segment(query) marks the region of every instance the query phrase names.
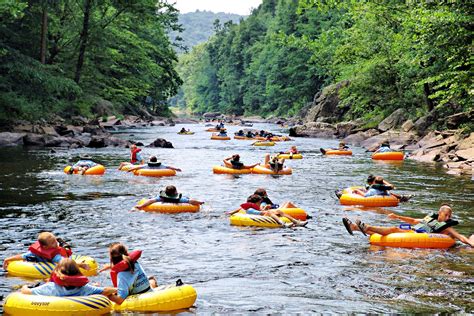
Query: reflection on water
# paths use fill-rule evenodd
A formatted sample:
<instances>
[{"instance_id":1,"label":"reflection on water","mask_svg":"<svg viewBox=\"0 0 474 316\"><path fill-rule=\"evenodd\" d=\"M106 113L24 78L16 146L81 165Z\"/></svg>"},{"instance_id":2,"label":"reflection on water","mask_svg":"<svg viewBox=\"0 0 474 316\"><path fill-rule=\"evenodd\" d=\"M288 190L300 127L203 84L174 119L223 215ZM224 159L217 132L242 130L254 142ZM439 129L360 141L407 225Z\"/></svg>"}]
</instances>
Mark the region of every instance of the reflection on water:
<instances>
[{"instance_id":1,"label":"reflection on water","mask_svg":"<svg viewBox=\"0 0 474 316\"><path fill-rule=\"evenodd\" d=\"M453 205L456 218L462 221L459 231L468 235L473 232L474 184L470 178L448 176L437 166L416 164L410 161L394 164L374 162L362 148L353 148L354 157L328 157L320 155L319 148L337 146L337 140L303 139L282 143L270 148L253 147L248 140L213 141L203 125L184 125L197 133L191 136L182 136L175 134L182 126L131 130L118 136L148 143L160 136L172 142L175 149L143 148L144 156L157 155L162 162L183 169L176 177L158 179L133 176L114 169L129 156L127 150L119 148L60 150L52 154L49 150L25 150L17 148L3 148L0 155L3 166L0 170L0 258L23 252L41 230L47 229L71 242L77 253L92 255L101 263L107 263L107 246L114 241L123 241L133 249L144 249L142 262L147 273L156 275L160 284L171 283L180 278L194 285L198 292L195 313L245 313L375 312L473 312L473 250L462 246L447 251L434 250L386 249L370 246L363 235L349 236L340 222L345 215L379 225L394 224L384 214L394 211L410 216L422 216L437 209L442 201ZM307 228L286 229L263 229L230 227L224 212L235 209L258 187L266 187L272 200L279 204L290 199L314 216ZM336 189L363 184L368 174L382 175L395 185L401 194L416 194L410 202L395 208L380 208L376 210L342 207L333 193ZM293 143L304 152L304 160L288 160L287 164L295 170L291 176L242 175L238 177L212 174L212 166L221 163L223 158L239 152L246 165L262 161L265 153L287 150ZM140 198L155 196L165 185L175 184L180 192L206 202L200 213L169 215L130 211ZM104 177L65 175L61 170L83 152L89 154L108 168ZM0 273L0 295L7 295L22 280ZM105 284L111 284L106 274L93 279ZM272 125L261 125L256 128L272 129ZM230 126L231 134L238 129Z\"/></svg>"}]
</instances>

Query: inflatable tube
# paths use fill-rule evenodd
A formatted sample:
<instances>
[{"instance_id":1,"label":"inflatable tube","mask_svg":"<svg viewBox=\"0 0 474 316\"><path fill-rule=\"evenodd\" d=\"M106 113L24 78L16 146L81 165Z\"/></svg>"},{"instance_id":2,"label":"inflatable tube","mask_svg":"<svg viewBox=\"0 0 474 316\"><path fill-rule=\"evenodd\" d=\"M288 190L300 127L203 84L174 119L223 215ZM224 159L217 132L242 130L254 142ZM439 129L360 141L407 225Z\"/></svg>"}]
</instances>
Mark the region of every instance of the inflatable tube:
<instances>
[{"instance_id":1,"label":"inflatable tube","mask_svg":"<svg viewBox=\"0 0 474 316\"><path fill-rule=\"evenodd\" d=\"M135 175L140 176L155 177L174 176L176 175L176 171L171 169L149 169L143 168L145 169L140 169L133 171Z\"/></svg>"},{"instance_id":2,"label":"inflatable tube","mask_svg":"<svg viewBox=\"0 0 474 316\"><path fill-rule=\"evenodd\" d=\"M83 175L103 175L105 172L105 167L102 165L99 164L86 170ZM72 167L73 166L66 166L64 169L64 173L69 174L69 172ZM74 171L73 174L81 174L80 172L76 171Z\"/></svg>"},{"instance_id":3,"label":"inflatable tube","mask_svg":"<svg viewBox=\"0 0 474 316\"><path fill-rule=\"evenodd\" d=\"M198 212L200 209L200 205L194 205L187 203L169 203L157 202L147 206L142 210L149 212L170 213ZM137 203L137 207L143 204L146 200L147 199L142 199Z\"/></svg>"},{"instance_id":4,"label":"inflatable tube","mask_svg":"<svg viewBox=\"0 0 474 316\"><path fill-rule=\"evenodd\" d=\"M256 146L274 146L275 144L275 142L271 141L270 142L264 141L258 141L251 145Z\"/></svg>"},{"instance_id":5,"label":"inflatable tube","mask_svg":"<svg viewBox=\"0 0 474 316\"><path fill-rule=\"evenodd\" d=\"M352 151L350 150L338 150L328 149L324 151L323 154L328 155L352 155Z\"/></svg>"},{"instance_id":6,"label":"inflatable tube","mask_svg":"<svg viewBox=\"0 0 474 316\"><path fill-rule=\"evenodd\" d=\"M102 295L80 296L61 297L36 295L27 295L19 292L15 292L7 296L4 305L4 312L9 315L22 316L56 316L81 315L86 316L93 315L102 315L110 313L112 305L109 299Z\"/></svg>"},{"instance_id":7,"label":"inflatable tube","mask_svg":"<svg viewBox=\"0 0 474 316\"><path fill-rule=\"evenodd\" d=\"M286 154L280 154L279 153L278 158L283 159L301 159L303 158L302 154L298 153L299 154L292 154L294 155Z\"/></svg>"},{"instance_id":8,"label":"inflatable tube","mask_svg":"<svg viewBox=\"0 0 474 316\"><path fill-rule=\"evenodd\" d=\"M230 168L223 166L213 166L213 173L218 174L250 174L252 171L252 169L236 169Z\"/></svg>"},{"instance_id":9,"label":"inflatable tube","mask_svg":"<svg viewBox=\"0 0 474 316\"><path fill-rule=\"evenodd\" d=\"M128 163L126 163L118 170L123 171L128 171L132 168L138 166L145 166L143 165L136 165L126 162Z\"/></svg>"},{"instance_id":10,"label":"inflatable tube","mask_svg":"<svg viewBox=\"0 0 474 316\"><path fill-rule=\"evenodd\" d=\"M372 234L369 240L370 244L380 246L394 247L401 248L423 248L442 249L446 249L451 247L455 244L455 240L450 237L450 236L442 234L430 233L417 233L413 231L409 231L401 233L394 233L384 236L377 234Z\"/></svg>"},{"instance_id":11,"label":"inflatable tube","mask_svg":"<svg viewBox=\"0 0 474 316\"><path fill-rule=\"evenodd\" d=\"M255 138L251 138L243 136L234 135L234 139L239 140L255 140Z\"/></svg>"},{"instance_id":12,"label":"inflatable tube","mask_svg":"<svg viewBox=\"0 0 474 316\"><path fill-rule=\"evenodd\" d=\"M256 165L252 170L252 173L257 174L261 174L280 175L291 175L292 173L292 169L288 167L285 167L282 171L281 169L278 173L272 170L260 165Z\"/></svg>"},{"instance_id":13,"label":"inflatable tube","mask_svg":"<svg viewBox=\"0 0 474 316\"><path fill-rule=\"evenodd\" d=\"M365 197L358 194L354 194L353 191L358 187L352 187L344 190L343 189L343 193L340 198L340 205L360 205L370 207L385 207L398 206L399 202L397 198L392 195L386 196L377 196Z\"/></svg>"},{"instance_id":14,"label":"inflatable tube","mask_svg":"<svg viewBox=\"0 0 474 316\"><path fill-rule=\"evenodd\" d=\"M211 138L211 140L229 140L232 139L228 136L224 136L212 135Z\"/></svg>"},{"instance_id":15,"label":"inflatable tube","mask_svg":"<svg viewBox=\"0 0 474 316\"><path fill-rule=\"evenodd\" d=\"M192 307L197 297L196 290L190 285L174 286L176 285L169 285L165 286L162 286L145 293L127 297L121 305L112 304L113 311L124 311L147 312L164 312L176 310L185 309Z\"/></svg>"},{"instance_id":16,"label":"inflatable tube","mask_svg":"<svg viewBox=\"0 0 474 316\"><path fill-rule=\"evenodd\" d=\"M304 210L300 208L297 207L293 208L281 208L277 209L279 210L288 215L289 215L294 218L300 220L305 220L309 217L308 216L305 210Z\"/></svg>"},{"instance_id":17,"label":"inflatable tube","mask_svg":"<svg viewBox=\"0 0 474 316\"><path fill-rule=\"evenodd\" d=\"M372 155L372 159L377 160L404 160L404 153L402 152L385 152L381 153L375 153Z\"/></svg>"},{"instance_id":18,"label":"inflatable tube","mask_svg":"<svg viewBox=\"0 0 474 316\"><path fill-rule=\"evenodd\" d=\"M194 132L188 131L190 132L179 132L176 134L181 135L193 135L196 133Z\"/></svg>"},{"instance_id":19,"label":"inflatable tube","mask_svg":"<svg viewBox=\"0 0 474 316\"><path fill-rule=\"evenodd\" d=\"M54 268L55 268L55 264L48 262L31 262L20 260L10 262L7 267L7 271L9 276L14 276L30 278L41 279L48 278L51 274ZM90 269L88 270L80 269L81 273L86 276L92 276L97 275L98 265L96 261L92 257L72 254L71 258L78 263L85 263L89 265Z\"/></svg>"},{"instance_id":20,"label":"inflatable tube","mask_svg":"<svg viewBox=\"0 0 474 316\"><path fill-rule=\"evenodd\" d=\"M221 131L215 128L210 128L205 130L207 132L217 132Z\"/></svg>"},{"instance_id":21,"label":"inflatable tube","mask_svg":"<svg viewBox=\"0 0 474 316\"><path fill-rule=\"evenodd\" d=\"M237 226L252 226L259 227L276 228L280 228L281 226L276 220L269 216L253 215L246 214L243 210L238 213L233 214L230 218L230 225ZM280 220L285 223L290 223L291 221L285 217L281 217Z\"/></svg>"}]
</instances>

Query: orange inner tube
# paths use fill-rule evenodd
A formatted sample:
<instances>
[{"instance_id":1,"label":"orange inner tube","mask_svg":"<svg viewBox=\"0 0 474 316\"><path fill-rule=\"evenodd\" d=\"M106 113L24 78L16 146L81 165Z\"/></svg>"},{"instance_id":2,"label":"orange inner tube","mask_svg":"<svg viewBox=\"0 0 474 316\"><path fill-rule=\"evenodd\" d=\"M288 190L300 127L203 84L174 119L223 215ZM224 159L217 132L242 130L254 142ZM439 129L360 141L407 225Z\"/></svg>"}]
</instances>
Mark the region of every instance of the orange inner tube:
<instances>
[{"instance_id":1,"label":"orange inner tube","mask_svg":"<svg viewBox=\"0 0 474 316\"><path fill-rule=\"evenodd\" d=\"M377 160L404 160L404 153L402 152L385 152L381 153L375 153L372 155L372 159Z\"/></svg>"}]
</instances>

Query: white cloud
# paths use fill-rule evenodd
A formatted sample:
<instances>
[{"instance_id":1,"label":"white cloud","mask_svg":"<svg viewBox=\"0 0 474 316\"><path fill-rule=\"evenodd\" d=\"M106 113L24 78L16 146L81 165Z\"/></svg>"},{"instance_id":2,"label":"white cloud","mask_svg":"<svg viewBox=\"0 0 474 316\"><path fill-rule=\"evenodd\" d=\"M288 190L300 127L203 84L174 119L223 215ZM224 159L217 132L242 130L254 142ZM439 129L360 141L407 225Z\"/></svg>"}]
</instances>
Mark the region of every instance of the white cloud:
<instances>
[{"instance_id":1,"label":"white cloud","mask_svg":"<svg viewBox=\"0 0 474 316\"><path fill-rule=\"evenodd\" d=\"M262 2L262 0L168 0L169 3L176 3L175 7L182 13L193 12L197 10L204 11L204 10L209 11L216 12L234 13L242 15L250 15L252 8L257 8Z\"/></svg>"}]
</instances>

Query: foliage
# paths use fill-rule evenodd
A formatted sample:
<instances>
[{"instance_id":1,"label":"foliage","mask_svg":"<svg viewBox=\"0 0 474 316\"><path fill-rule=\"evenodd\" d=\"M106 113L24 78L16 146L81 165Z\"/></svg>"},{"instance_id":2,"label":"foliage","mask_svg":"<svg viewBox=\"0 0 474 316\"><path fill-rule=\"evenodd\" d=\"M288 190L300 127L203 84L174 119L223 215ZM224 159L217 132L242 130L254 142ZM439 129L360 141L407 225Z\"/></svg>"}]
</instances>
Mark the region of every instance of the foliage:
<instances>
[{"instance_id":1,"label":"foliage","mask_svg":"<svg viewBox=\"0 0 474 316\"><path fill-rule=\"evenodd\" d=\"M213 111L217 110L233 114L292 115L311 100L316 93L325 86L346 80L351 83L340 91L341 106L349 106L348 118L382 118L399 108L405 108L408 116L414 118L434 109L445 114L472 108L472 6L466 1L429 1L425 2L390 0L379 1L299 0L265 0L246 20L237 25L230 23L224 24L211 40L183 57L178 68L185 81L181 103L196 112Z\"/></svg>"},{"instance_id":2,"label":"foliage","mask_svg":"<svg viewBox=\"0 0 474 316\"><path fill-rule=\"evenodd\" d=\"M165 1L145 0L136 1L114 0L97 1L91 0L37 0L33 1L5 1L0 6L0 35L2 39L0 46L0 117L10 119L21 118L31 120L46 117L51 114L68 115L91 115L97 100L103 99L113 102L118 112L128 111L133 112L142 107L159 114L168 114L166 100L177 92L182 82L175 69L177 57L167 36L167 29L178 29L177 10Z\"/></svg>"}]
</instances>

